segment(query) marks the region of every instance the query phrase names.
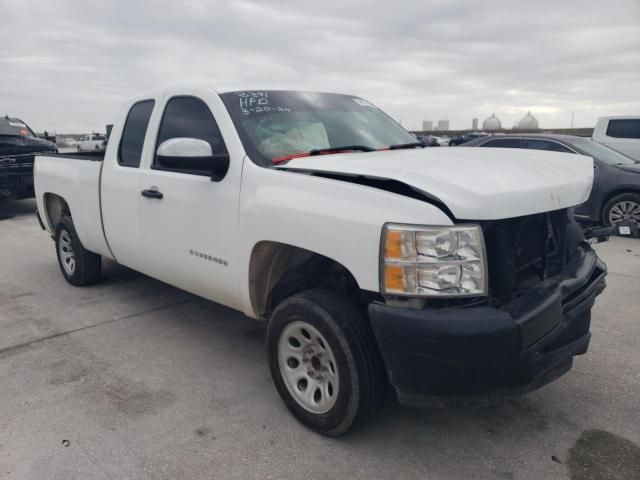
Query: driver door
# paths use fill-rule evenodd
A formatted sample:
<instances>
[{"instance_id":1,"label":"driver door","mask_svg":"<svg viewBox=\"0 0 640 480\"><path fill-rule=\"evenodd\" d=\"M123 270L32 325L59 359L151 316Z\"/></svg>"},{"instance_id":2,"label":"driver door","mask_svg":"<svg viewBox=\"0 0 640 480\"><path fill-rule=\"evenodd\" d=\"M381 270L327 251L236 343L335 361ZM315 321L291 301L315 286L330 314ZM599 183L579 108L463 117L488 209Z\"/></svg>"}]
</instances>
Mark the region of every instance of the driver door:
<instances>
[{"instance_id":1,"label":"driver door","mask_svg":"<svg viewBox=\"0 0 640 480\"><path fill-rule=\"evenodd\" d=\"M214 155L227 154L225 143L211 110L204 100L195 96L173 96L166 100L158 129L157 140L147 166L141 171L139 205L141 247L144 264L144 272L157 279L225 305L238 308L236 273L237 230L241 159L232 157L225 177L216 181L200 168L196 169L186 161L182 165L180 158L173 158L169 166L157 155L158 147L165 141L176 138L205 140L209 144Z\"/></svg>"}]
</instances>

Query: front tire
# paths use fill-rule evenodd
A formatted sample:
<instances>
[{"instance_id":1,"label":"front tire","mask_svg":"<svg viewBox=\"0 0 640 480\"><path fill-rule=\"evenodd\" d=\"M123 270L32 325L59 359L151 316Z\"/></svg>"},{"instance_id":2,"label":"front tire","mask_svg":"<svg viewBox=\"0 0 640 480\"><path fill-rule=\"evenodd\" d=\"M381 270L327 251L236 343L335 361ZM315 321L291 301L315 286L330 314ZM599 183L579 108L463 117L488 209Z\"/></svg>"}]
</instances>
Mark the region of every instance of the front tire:
<instances>
[{"instance_id":1,"label":"front tire","mask_svg":"<svg viewBox=\"0 0 640 480\"><path fill-rule=\"evenodd\" d=\"M375 413L383 401L386 387L386 375L373 333L362 313L350 302L328 291L320 290L310 290L290 297L279 305L271 318L267 332L267 353L272 378L283 401L294 416L307 427L319 433L330 436L341 436L354 425Z\"/></svg>"},{"instance_id":2,"label":"front tire","mask_svg":"<svg viewBox=\"0 0 640 480\"><path fill-rule=\"evenodd\" d=\"M640 222L640 194L634 193L623 193L612 198L603 206L602 220L605 225L609 225L631 220L638 222Z\"/></svg>"},{"instance_id":3,"label":"front tire","mask_svg":"<svg viewBox=\"0 0 640 480\"><path fill-rule=\"evenodd\" d=\"M58 261L61 271L65 279L71 284L77 286L82 286L94 283L100 279L101 271L101 256L85 249L80 240L77 234L71 217L67 216L61 218L56 228L55 237L55 242Z\"/></svg>"}]
</instances>

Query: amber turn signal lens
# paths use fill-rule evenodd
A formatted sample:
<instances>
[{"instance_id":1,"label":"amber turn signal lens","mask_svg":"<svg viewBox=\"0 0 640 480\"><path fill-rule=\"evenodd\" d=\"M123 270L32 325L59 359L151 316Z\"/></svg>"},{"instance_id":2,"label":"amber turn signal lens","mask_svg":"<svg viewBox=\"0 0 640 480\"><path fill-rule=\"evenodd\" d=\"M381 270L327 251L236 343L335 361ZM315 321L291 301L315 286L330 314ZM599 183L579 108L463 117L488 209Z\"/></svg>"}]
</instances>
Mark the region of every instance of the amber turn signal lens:
<instances>
[{"instance_id":1,"label":"amber turn signal lens","mask_svg":"<svg viewBox=\"0 0 640 480\"><path fill-rule=\"evenodd\" d=\"M402 232L397 230L389 230L386 234L385 254L385 258L390 259L402 259Z\"/></svg>"},{"instance_id":2,"label":"amber turn signal lens","mask_svg":"<svg viewBox=\"0 0 640 480\"><path fill-rule=\"evenodd\" d=\"M386 291L404 291L405 289L404 268L400 266L389 265L385 265L385 287Z\"/></svg>"}]
</instances>

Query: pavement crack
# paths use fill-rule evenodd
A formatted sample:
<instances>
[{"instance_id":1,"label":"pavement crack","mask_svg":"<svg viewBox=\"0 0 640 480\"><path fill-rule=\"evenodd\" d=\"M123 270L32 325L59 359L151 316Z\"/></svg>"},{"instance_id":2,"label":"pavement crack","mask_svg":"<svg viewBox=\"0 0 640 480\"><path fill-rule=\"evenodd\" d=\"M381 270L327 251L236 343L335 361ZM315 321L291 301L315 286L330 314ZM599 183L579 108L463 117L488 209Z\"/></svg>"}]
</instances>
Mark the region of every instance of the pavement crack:
<instances>
[{"instance_id":1,"label":"pavement crack","mask_svg":"<svg viewBox=\"0 0 640 480\"><path fill-rule=\"evenodd\" d=\"M29 347L36 344L82 331L83 331L110 324L144 315L150 313L171 308L191 302L193 299L187 299L181 301L139 312L114 318L93 324L62 332L57 333L44 337L32 340L19 344L0 349L0 356L7 353L12 353L18 350Z\"/></svg>"}]
</instances>

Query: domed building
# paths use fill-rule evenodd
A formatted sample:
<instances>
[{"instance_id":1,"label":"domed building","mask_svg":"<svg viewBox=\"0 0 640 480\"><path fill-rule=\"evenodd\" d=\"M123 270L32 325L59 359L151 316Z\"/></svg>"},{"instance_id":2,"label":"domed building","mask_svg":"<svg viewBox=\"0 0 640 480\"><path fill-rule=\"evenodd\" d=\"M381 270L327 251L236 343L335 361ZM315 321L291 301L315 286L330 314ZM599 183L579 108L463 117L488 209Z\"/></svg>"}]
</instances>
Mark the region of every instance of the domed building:
<instances>
[{"instance_id":1,"label":"domed building","mask_svg":"<svg viewBox=\"0 0 640 480\"><path fill-rule=\"evenodd\" d=\"M538 120L532 115L529 110L526 115L517 123L516 128L518 130L535 130L539 128Z\"/></svg>"},{"instance_id":2,"label":"domed building","mask_svg":"<svg viewBox=\"0 0 640 480\"><path fill-rule=\"evenodd\" d=\"M501 122L495 115L493 112L491 116L484 120L483 125L483 130L486 131L490 131L501 130L502 128Z\"/></svg>"}]
</instances>

